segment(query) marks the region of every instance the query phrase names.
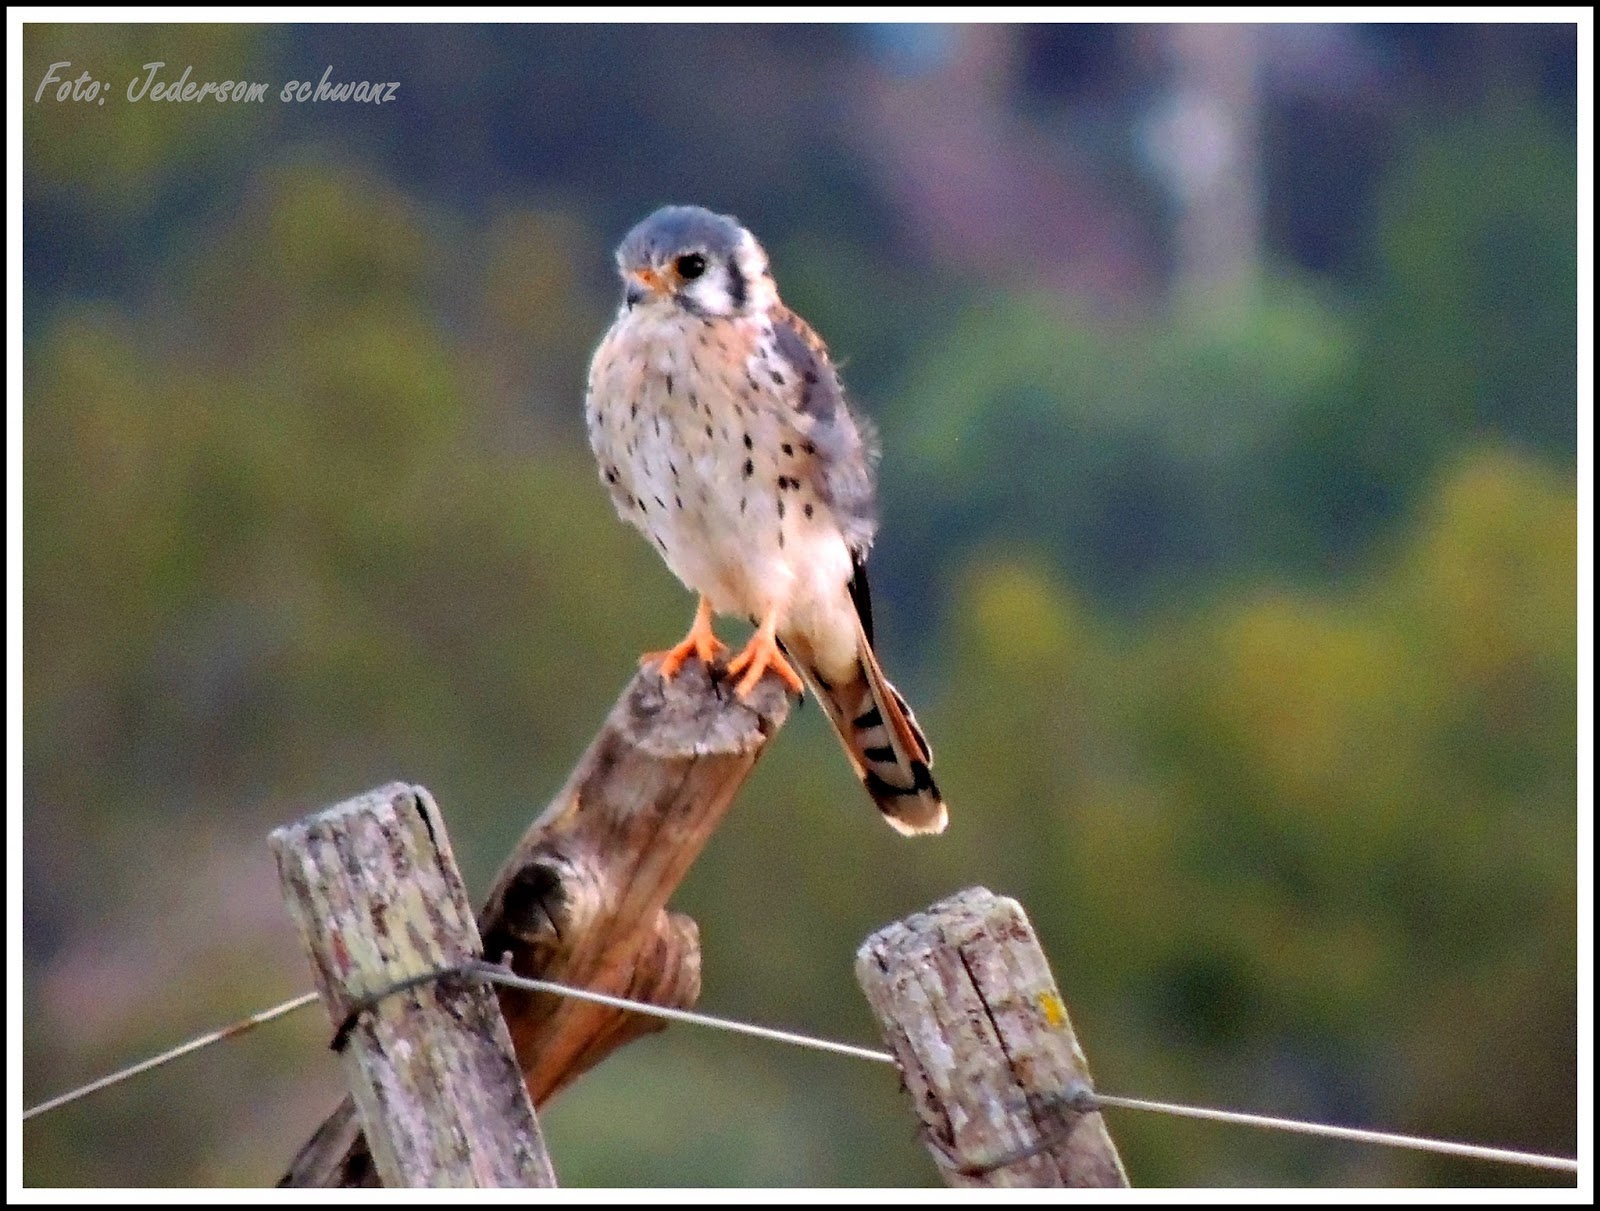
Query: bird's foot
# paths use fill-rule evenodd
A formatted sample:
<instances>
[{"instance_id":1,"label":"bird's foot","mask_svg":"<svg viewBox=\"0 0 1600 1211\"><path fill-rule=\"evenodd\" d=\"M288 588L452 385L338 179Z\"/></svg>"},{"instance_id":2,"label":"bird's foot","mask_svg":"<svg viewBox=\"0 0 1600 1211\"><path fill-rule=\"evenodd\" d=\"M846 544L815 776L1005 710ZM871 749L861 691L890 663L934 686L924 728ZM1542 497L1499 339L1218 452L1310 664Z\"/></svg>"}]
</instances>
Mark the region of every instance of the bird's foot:
<instances>
[{"instance_id":1,"label":"bird's foot","mask_svg":"<svg viewBox=\"0 0 1600 1211\"><path fill-rule=\"evenodd\" d=\"M672 680L691 656L697 656L709 671L717 659L729 650L713 633L711 625L711 610L703 598L688 634L681 642L669 649L645 653L640 658L640 665L658 664L658 671L664 680Z\"/></svg>"},{"instance_id":2,"label":"bird's foot","mask_svg":"<svg viewBox=\"0 0 1600 1211\"><path fill-rule=\"evenodd\" d=\"M762 627L757 630L744 649L729 662L726 670L730 676L745 673L734 690L739 698L746 699L769 669L778 675L793 693L804 695L804 682L779 648L770 628Z\"/></svg>"}]
</instances>

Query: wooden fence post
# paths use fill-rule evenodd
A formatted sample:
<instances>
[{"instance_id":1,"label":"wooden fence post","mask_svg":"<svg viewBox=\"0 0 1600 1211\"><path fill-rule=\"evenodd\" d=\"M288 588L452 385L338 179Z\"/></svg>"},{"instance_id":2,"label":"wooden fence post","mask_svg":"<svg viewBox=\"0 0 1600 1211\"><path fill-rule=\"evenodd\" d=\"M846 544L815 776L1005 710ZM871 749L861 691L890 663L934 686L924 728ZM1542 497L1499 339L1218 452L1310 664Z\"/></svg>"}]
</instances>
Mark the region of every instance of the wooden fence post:
<instances>
[{"instance_id":1,"label":"wooden fence post","mask_svg":"<svg viewBox=\"0 0 1600 1211\"><path fill-rule=\"evenodd\" d=\"M637 671L565 784L529 829L497 875L478 919L486 959L497 962L508 956L514 973L671 1007L692 1008L700 994L700 952L696 923L665 907L790 709L782 681L770 673L745 700L693 659L668 683L651 666ZM501 988L498 995L529 1091L538 1107L615 1049L665 1025L660 1019L550 994ZM375 1177L354 1107L347 1098L303 1146L278 1184L293 1187L349 1187L375 1184Z\"/></svg>"},{"instance_id":2,"label":"wooden fence post","mask_svg":"<svg viewBox=\"0 0 1600 1211\"><path fill-rule=\"evenodd\" d=\"M367 999L399 982L479 957L479 934L437 808L424 789L394 782L274 831L270 839L288 905L311 956L315 981L339 1035L339 1047L378 1178L390 1187L487 1186L555 1186L554 1175L493 989L481 983L456 979L435 980L369 1003Z\"/></svg>"},{"instance_id":3,"label":"wooden fence post","mask_svg":"<svg viewBox=\"0 0 1600 1211\"><path fill-rule=\"evenodd\" d=\"M947 1185L1013 1187L1127 1186L1127 1178L1100 1114L1071 1105L1075 1095L1093 1092L1088 1069L1046 959L1020 904L976 887L874 933L858 951L856 974L900 1067L928 1146Z\"/></svg>"}]
</instances>

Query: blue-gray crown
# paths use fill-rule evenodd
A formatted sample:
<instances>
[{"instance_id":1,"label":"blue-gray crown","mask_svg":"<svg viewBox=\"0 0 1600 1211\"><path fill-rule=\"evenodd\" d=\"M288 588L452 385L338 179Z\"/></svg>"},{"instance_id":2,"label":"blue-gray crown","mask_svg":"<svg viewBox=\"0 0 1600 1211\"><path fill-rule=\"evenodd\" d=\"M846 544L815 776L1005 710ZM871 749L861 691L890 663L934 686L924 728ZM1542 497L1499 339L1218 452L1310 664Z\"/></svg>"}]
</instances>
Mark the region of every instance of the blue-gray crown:
<instances>
[{"instance_id":1,"label":"blue-gray crown","mask_svg":"<svg viewBox=\"0 0 1600 1211\"><path fill-rule=\"evenodd\" d=\"M636 225L623 240L617 250L617 259L623 267L645 265L688 250L702 250L716 258L730 261L741 239L741 227L733 217L716 214L699 206L667 206L659 209Z\"/></svg>"}]
</instances>

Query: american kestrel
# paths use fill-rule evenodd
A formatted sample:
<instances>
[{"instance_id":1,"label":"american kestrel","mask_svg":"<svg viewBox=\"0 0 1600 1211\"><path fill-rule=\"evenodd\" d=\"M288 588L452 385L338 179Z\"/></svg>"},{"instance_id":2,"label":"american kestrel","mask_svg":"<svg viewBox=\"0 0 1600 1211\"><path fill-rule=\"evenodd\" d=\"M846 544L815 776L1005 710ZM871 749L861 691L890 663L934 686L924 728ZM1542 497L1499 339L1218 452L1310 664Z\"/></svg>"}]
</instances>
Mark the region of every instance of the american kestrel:
<instances>
[{"instance_id":1,"label":"american kestrel","mask_svg":"<svg viewBox=\"0 0 1600 1211\"><path fill-rule=\"evenodd\" d=\"M798 694L809 681L871 797L890 824L904 834L937 833L946 827L948 813L930 773L931 751L911 711L883 674L872 647L872 618L865 562L875 531L875 434L847 406L839 377L819 336L781 302L763 249L735 219L697 207L671 205L651 214L627 235L615 254L625 290L619 313L591 360L586 401L588 436L617 511L657 546L669 568L700 600L688 637L673 648L643 656L669 679L694 655L711 668L726 649L712 633L712 614L745 616L757 628L748 645L725 666L744 698L769 668Z\"/></svg>"}]
</instances>

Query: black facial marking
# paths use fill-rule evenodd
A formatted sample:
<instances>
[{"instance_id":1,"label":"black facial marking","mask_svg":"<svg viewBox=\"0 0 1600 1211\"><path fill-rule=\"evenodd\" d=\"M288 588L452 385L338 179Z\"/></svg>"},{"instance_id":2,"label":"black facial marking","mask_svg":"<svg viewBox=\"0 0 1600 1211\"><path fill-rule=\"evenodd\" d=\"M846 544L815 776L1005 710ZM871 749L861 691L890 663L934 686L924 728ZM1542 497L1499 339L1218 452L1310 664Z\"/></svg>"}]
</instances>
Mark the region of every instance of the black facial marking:
<instances>
[{"instance_id":1,"label":"black facial marking","mask_svg":"<svg viewBox=\"0 0 1600 1211\"><path fill-rule=\"evenodd\" d=\"M747 284L740 270L734 257L729 257L727 264L727 291L730 299L734 305L735 309L742 309L747 301Z\"/></svg>"}]
</instances>

